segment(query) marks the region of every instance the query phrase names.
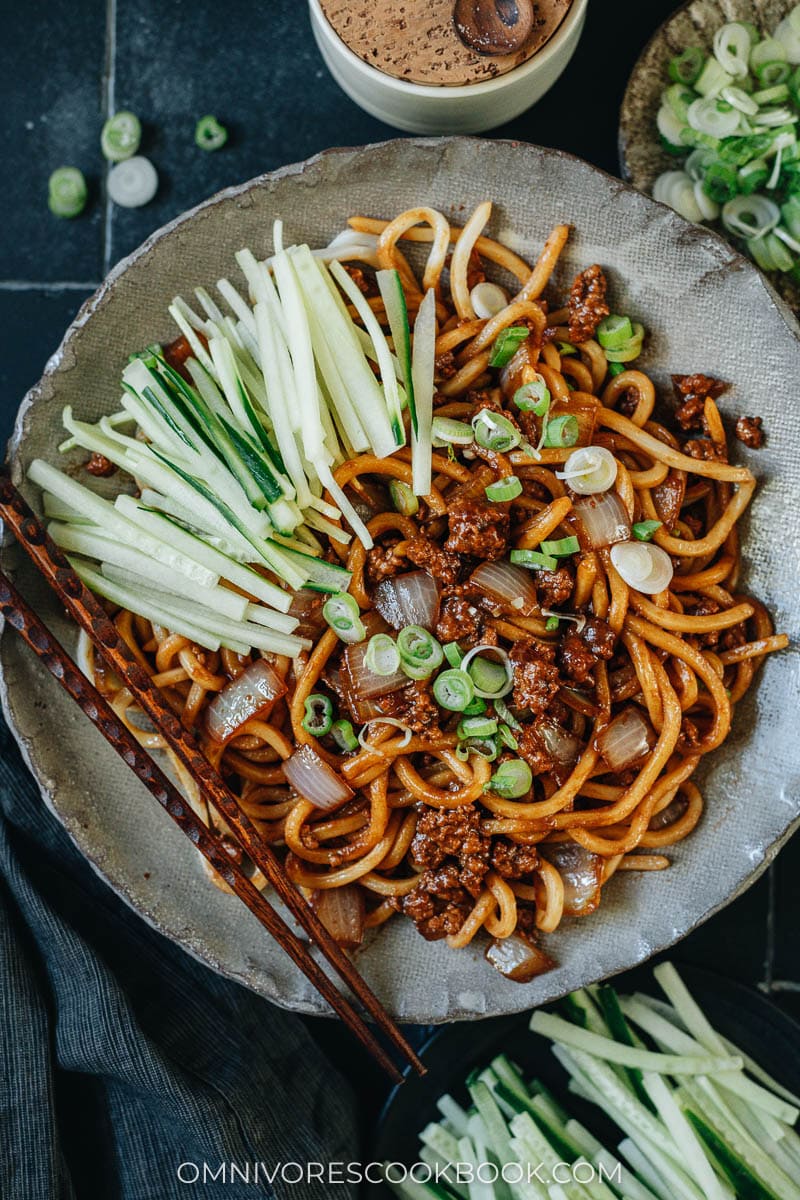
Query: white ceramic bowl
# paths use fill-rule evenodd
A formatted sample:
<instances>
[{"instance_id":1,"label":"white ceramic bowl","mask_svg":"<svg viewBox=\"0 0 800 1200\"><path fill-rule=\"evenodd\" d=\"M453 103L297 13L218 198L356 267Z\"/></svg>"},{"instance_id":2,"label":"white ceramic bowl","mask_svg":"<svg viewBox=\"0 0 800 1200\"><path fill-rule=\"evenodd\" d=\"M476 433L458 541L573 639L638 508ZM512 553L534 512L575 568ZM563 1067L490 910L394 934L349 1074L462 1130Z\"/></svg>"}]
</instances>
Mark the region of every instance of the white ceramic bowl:
<instances>
[{"instance_id":1,"label":"white ceramic bowl","mask_svg":"<svg viewBox=\"0 0 800 1200\"><path fill-rule=\"evenodd\" d=\"M366 63L343 42L325 17L320 0L309 0L312 29L320 51L335 80L353 100L369 113L390 125L406 131L430 135L477 133L496 127L516 117L540 99L554 84L569 62L576 48L584 25L588 0L574 0L563 22L545 46L522 65L492 80L461 86L432 86L410 83L380 71Z\"/></svg>"}]
</instances>

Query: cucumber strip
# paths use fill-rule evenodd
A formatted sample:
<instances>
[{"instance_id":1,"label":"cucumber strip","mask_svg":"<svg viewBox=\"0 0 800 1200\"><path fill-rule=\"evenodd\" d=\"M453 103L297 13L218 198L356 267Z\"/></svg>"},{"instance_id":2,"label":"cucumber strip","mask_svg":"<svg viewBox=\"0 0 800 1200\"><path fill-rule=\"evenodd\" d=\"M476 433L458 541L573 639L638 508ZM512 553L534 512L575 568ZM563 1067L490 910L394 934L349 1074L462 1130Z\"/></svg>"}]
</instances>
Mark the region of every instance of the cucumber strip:
<instances>
[{"instance_id":1,"label":"cucumber strip","mask_svg":"<svg viewBox=\"0 0 800 1200\"><path fill-rule=\"evenodd\" d=\"M637 1099L608 1064L579 1050L571 1049L565 1053L558 1047L554 1047L554 1054L571 1073L577 1067L581 1081L586 1080L589 1085L589 1094L594 1104L601 1104L624 1130L637 1141L642 1137L663 1146L665 1152L678 1164L682 1161L681 1152L662 1125Z\"/></svg>"},{"instance_id":2,"label":"cucumber strip","mask_svg":"<svg viewBox=\"0 0 800 1200\"><path fill-rule=\"evenodd\" d=\"M785 1134L781 1139L776 1139L762 1121L763 1112L745 1103L741 1098L731 1094L726 1094L728 1108L732 1116L736 1118L745 1131L764 1151L773 1162L790 1178L800 1186L800 1165L785 1143ZM781 1131L785 1130L786 1126L780 1126Z\"/></svg>"},{"instance_id":3,"label":"cucumber strip","mask_svg":"<svg viewBox=\"0 0 800 1200\"><path fill-rule=\"evenodd\" d=\"M182 594L163 581L163 577L156 577L151 570L150 574L142 573L152 567L151 561L146 559L138 564L139 570L104 559L99 563L102 574L116 584L133 588L139 587L149 592L163 594L164 605L173 605L182 598ZM198 589L194 597L197 602L210 611L237 622L244 620L248 602L236 593L221 587Z\"/></svg>"},{"instance_id":4,"label":"cucumber strip","mask_svg":"<svg viewBox=\"0 0 800 1200\"><path fill-rule=\"evenodd\" d=\"M314 511L309 508L305 515L305 522L309 527L325 534L330 540L335 541L343 545L348 545L352 540L352 535Z\"/></svg>"},{"instance_id":5,"label":"cucumber strip","mask_svg":"<svg viewBox=\"0 0 800 1200\"><path fill-rule=\"evenodd\" d=\"M287 342L292 362L297 410L300 416L305 456L313 462L324 456L324 435L319 408L319 397L311 336L298 278L288 254L284 252L275 256L274 275L286 321Z\"/></svg>"},{"instance_id":6,"label":"cucumber strip","mask_svg":"<svg viewBox=\"0 0 800 1200\"><path fill-rule=\"evenodd\" d=\"M610 1039L576 1027L558 1016L537 1010L532 1016L530 1027L533 1031L569 1047L618 1065L633 1067L661 1074L708 1074L740 1070L742 1065L739 1058L709 1055L668 1055L616 1044Z\"/></svg>"},{"instance_id":7,"label":"cucumber strip","mask_svg":"<svg viewBox=\"0 0 800 1200\"><path fill-rule=\"evenodd\" d=\"M523 1097L507 1088L503 1081L499 1081L497 1087L497 1098L515 1110L515 1114L525 1113L530 1116L540 1130L561 1157L570 1161L581 1153L581 1147L570 1139L556 1118L554 1122L552 1109L548 1109L546 1100L544 1108L536 1103L541 1097Z\"/></svg>"},{"instance_id":8,"label":"cucumber strip","mask_svg":"<svg viewBox=\"0 0 800 1200\"><path fill-rule=\"evenodd\" d=\"M132 418L128 412L124 410L107 415L105 419L114 428L119 425L124 425L132 422ZM70 437L58 445L59 453L65 453L75 448L80 444L74 437Z\"/></svg>"},{"instance_id":9,"label":"cucumber strip","mask_svg":"<svg viewBox=\"0 0 800 1200\"><path fill-rule=\"evenodd\" d=\"M164 626L211 651L217 651L223 643L237 653L249 653L246 643L224 641L205 628L197 625L190 620L167 611L157 601L153 601L113 582L92 568L90 564L76 556L68 556L70 562L77 573L92 591L148 620Z\"/></svg>"},{"instance_id":10,"label":"cucumber strip","mask_svg":"<svg viewBox=\"0 0 800 1200\"><path fill-rule=\"evenodd\" d=\"M514 1092L523 1100L528 1100L530 1094L524 1082L521 1071L505 1054L500 1054L492 1060L491 1067L499 1080L503 1082L510 1091Z\"/></svg>"},{"instance_id":11,"label":"cucumber strip","mask_svg":"<svg viewBox=\"0 0 800 1200\"><path fill-rule=\"evenodd\" d=\"M419 1135L420 1141L431 1149L448 1162L458 1162L458 1139L450 1133L439 1123L430 1123Z\"/></svg>"},{"instance_id":12,"label":"cucumber strip","mask_svg":"<svg viewBox=\"0 0 800 1200\"><path fill-rule=\"evenodd\" d=\"M335 357L340 375L375 455L386 458L395 448L395 442L382 392L357 339L352 332L353 323L349 316L345 319L331 291L335 286L326 268L312 257L307 245L294 248L291 258L292 265L301 286L304 302L313 309L331 352Z\"/></svg>"},{"instance_id":13,"label":"cucumber strip","mask_svg":"<svg viewBox=\"0 0 800 1200\"><path fill-rule=\"evenodd\" d=\"M604 1172L606 1178L613 1181L615 1191L626 1200L658 1200L655 1196L636 1176L630 1168L626 1168L616 1157L602 1147L588 1158L596 1165L599 1171ZM619 1170L619 1183L616 1182L618 1177Z\"/></svg>"},{"instance_id":14,"label":"cucumber strip","mask_svg":"<svg viewBox=\"0 0 800 1200\"><path fill-rule=\"evenodd\" d=\"M603 1151L603 1145L583 1125L574 1118L570 1118L566 1123L565 1128L567 1134L573 1143L578 1146L583 1154L591 1158Z\"/></svg>"},{"instance_id":15,"label":"cucumber strip","mask_svg":"<svg viewBox=\"0 0 800 1200\"><path fill-rule=\"evenodd\" d=\"M451 1095L446 1094L437 1099L437 1107L445 1119L453 1129L457 1137L465 1136L467 1125L467 1114Z\"/></svg>"},{"instance_id":16,"label":"cucumber strip","mask_svg":"<svg viewBox=\"0 0 800 1200\"><path fill-rule=\"evenodd\" d=\"M525 1142L513 1136L510 1140L510 1145L516 1160L520 1162L526 1172L526 1177L522 1183L513 1185L518 1197L522 1200L548 1200L548 1192L546 1187L534 1174L538 1162Z\"/></svg>"},{"instance_id":17,"label":"cucumber strip","mask_svg":"<svg viewBox=\"0 0 800 1200\"><path fill-rule=\"evenodd\" d=\"M352 575L347 569L336 564L290 549L283 549L284 556L297 567L299 572L305 575L306 586L312 589L327 592L346 592L349 587Z\"/></svg>"},{"instance_id":18,"label":"cucumber strip","mask_svg":"<svg viewBox=\"0 0 800 1200\"><path fill-rule=\"evenodd\" d=\"M682 1031L636 997L621 1000L624 1013L645 1032L660 1044L679 1054L691 1055L697 1053L702 1048L697 1040ZM733 1092L778 1120L792 1126L797 1119L798 1111L795 1107L745 1076L742 1071L733 1072L727 1071L715 1076L715 1084ZM705 1074L715 1074L711 1070Z\"/></svg>"},{"instance_id":19,"label":"cucumber strip","mask_svg":"<svg viewBox=\"0 0 800 1200\"><path fill-rule=\"evenodd\" d=\"M470 1166L475 1177L468 1184L468 1190L469 1200L494 1200L494 1192L491 1184L480 1181L476 1176L481 1159L478 1151L470 1137L464 1137L458 1141L459 1157L459 1162Z\"/></svg>"},{"instance_id":20,"label":"cucumber strip","mask_svg":"<svg viewBox=\"0 0 800 1200\"><path fill-rule=\"evenodd\" d=\"M615 989L609 985L601 985L594 994L610 1034L617 1041L630 1046L635 1046L634 1038L620 1006L619 999ZM633 1091L644 1105L655 1112L654 1103L647 1089L644 1085L642 1071L636 1068L622 1068L625 1072Z\"/></svg>"},{"instance_id":21,"label":"cucumber strip","mask_svg":"<svg viewBox=\"0 0 800 1200\"><path fill-rule=\"evenodd\" d=\"M737 1055L742 1058L746 1071L769 1090L774 1092L789 1104L800 1109L800 1098L778 1082L757 1063L726 1038L721 1038L727 1053Z\"/></svg>"},{"instance_id":22,"label":"cucumber strip","mask_svg":"<svg viewBox=\"0 0 800 1200\"><path fill-rule=\"evenodd\" d=\"M310 502L308 507L324 516L334 521L340 519L341 513L339 509L319 496L312 495Z\"/></svg>"},{"instance_id":23,"label":"cucumber strip","mask_svg":"<svg viewBox=\"0 0 800 1200\"><path fill-rule=\"evenodd\" d=\"M199 339L195 330L186 319L184 314L174 301L167 309L170 315L189 344L196 359L213 375L214 371L213 363L203 342Z\"/></svg>"},{"instance_id":24,"label":"cucumber strip","mask_svg":"<svg viewBox=\"0 0 800 1200\"><path fill-rule=\"evenodd\" d=\"M131 496L117 496L115 507L141 528L170 542L174 547L195 558L209 569L241 590L283 613L287 612L291 604L291 594L282 589L251 568L235 561L221 551L193 533L180 527L168 516L148 509L144 493L141 501Z\"/></svg>"},{"instance_id":25,"label":"cucumber strip","mask_svg":"<svg viewBox=\"0 0 800 1200\"><path fill-rule=\"evenodd\" d=\"M451 1164L451 1160L444 1159L429 1147L424 1145L420 1148L419 1155L420 1161L432 1167L435 1172L433 1179L446 1187L447 1191L460 1200L469 1200L468 1186L458 1182L454 1177L454 1169Z\"/></svg>"},{"instance_id":26,"label":"cucumber strip","mask_svg":"<svg viewBox=\"0 0 800 1200\"><path fill-rule=\"evenodd\" d=\"M670 1200L705 1200L704 1195L689 1176L685 1172L683 1168L674 1162L668 1155L664 1153L659 1144L645 1137L639 1137L636 1142L641 1151L654 1166L659 1176L668 1184Z\"/></svg>"},{"instance_id":27,"label":"cucumber strip","mask_svg":"<svg viewBox=\"0 0 800 1200\"><path fill-rule=\"evenodd\" d=\"M444 1189L433 1182L423 1183L408 1179L396 1183L387 1179L387 1186L402 1200L452 1200L452 1193ZM384 1164L389 1167L392 1164Z\"/></svg>"},{"instance_id":28,"label":"cucumber strip","mask_svg":"<svg viewBox=\"0 0 800 1200\"><path fill-rule=\"evenodd\" d=\"M285 633L293 633L299 622L297 618L276 611L263 605L248 602L244 618L246 620Z\"/></svg>"},{"instance_id":29,"label":"cucumber strip","mask_svg":"<svg viewBox=\"0 0 800 1200\"><path fill-rule=\"evenodd\" d=\"M218 323L224 319L224 315L205 287L199 286L194 288L195 296L206 314L206 317Z\"/></svg>"},{"instance_id":30,"label":"cucumber strip","mask_svg":"<svg viewBox=\"0 0 800 1200\"><path fill-rule=\"evenodd\" d=\"M293 432L290 412L291 408L290 363L285 345L273 328L266 302L259 301L254 311L267 393L267 407L283 462L295 489L298 502L302 508L307 507L310 497L309 487Z\"/></svg>"},{"instance_id":31,"label":"cucumber strip","mask_svg":"<svg viewBox=\"0 0 800 1200\"><path fill-rule=\"evenodd\" d=\"M122 469L127 469L125 461L125 442L120 441L119 435L111 436L101 428L78 420L73 417L72 408L68 404L62 412L62 424L73 436L68 440L73 444L95 453L101 454Z\"/></svg>"},{"instance_id":32,"label":"cucumber strip","mask_svg":"<svg viewBox=\"0 0 800 1200\"><path fill-rule=\"evenodd\" d=\"M661 1076L646 1072L642 1077L642 1083L655 1109L676 1145L680 1148L687 1173L692 1176L706 1200L732 1200L729 1189L719 1181L689 1123L676 1102L670 1089Z\"/></svg>"},{"instance_id":33,"label":"cucumber strip","mask_svg":"<svg viewBox=\"0 0 800 1200\"><path fill-rule=\"evenodd\" d=\"M255 338L255 319L251 308L227 278L222 278L217 281L216 286L218 290L240 322L248 329Z\"/></svg>"},{"instance_id":34,"label":"cucumber strip","mask_svg":"<svg viewBox=\"0 0 800 1200\"><path fill-rule=\"evenodd\" d=\"M496 1157L498 1164L502 1165L512 1162L512 1153L509 1141L509 1133L507 1125L494 1097L486 1084L478 1079L471 1084L468 1083L468 1091L487 1130L487 1145ZM511 1200L509 1188L503 1179L499 1178L494 1186L493 1196L498 1200Z\"/></svg>"},{"instance_id":35,"label":"cucumber strip","mask_svg":"<svg viewBox=\"0 0 800 1200\"><path fill-rule=\"evenodd\" d=\"M415 320L412 359L413 394L415 399L416 430L412 430L412 457L413 489L415 494L424 496L430 493L432 474L432 432L436 323L436 308L434 291L429 290L422 301Z\"/></svg>"},{"instance_id":36,"label":"cucumber strip","mask_svg":"<svg viewBox=\"0 0 800 1200\"><path fill-rule=\"evenodd\" d=\"M339 506L343 517L350 525L353 531L367 550L371 549L374 543L371 535L343 490L336 482L332 473L325 462L316 462L315 466L321 482Z\"/></svg>"},{"instance_id":37,"label":"cucumber strip","mask_svg":"<svg viewBox=\"0 0 800 1200\"><path fill-rule=\"evenodd\" d=\"M50 519L71 524L79 524L85 527L95 529L97 528L93 522L73 508L48 492L44 492L42 497L44 515Z\"/></svg>"},{"instance_id":38,"label":"cucumber strip","mask_svg":"<svg viewBox=\"0 0 800 1200\"><path fill-rule=\"evenodd\" d=\"M591 994L587 989L578 989L563 999L561 1006L564 1010L565 1018L575 1024L592 1032L605 1037L611 1036L611 1032L603 1014L597 1004L595 994Z\"/></svg>"},{"instance_id":39,"label":"cucumber strip","mask_svg":"<svg viewBox=\"0 0 800 1200\"><path fill-rule=\"evenodd\" d=\"M132 546L202 586L210 586L217 582L219 576L157 538L144 532L116 510L115 506L40 459L34 459L28 468L28 477L32 482L51 493L95 522L102 532Z\"/></svg>"},{"instance_id":40,"label":"cucumber strip","mask_svg":"<svg viewBox=\"0 0 800 1200\"><path fill-rule=\"evenodd\" d=\"M654 968L653 975L689 1032L712 1054L725 1054L725 1049L721 1039L716 1033L695 1001L672 963L664 962Z\"/></svg>"},{"instance_id":41,"label":"cucumber strip","mask_svg":"<svg viewBox=\"0 0 800 1200\"><path fill-rule=\"evenodd\" d=\"M372 341L377 357L384 393L386 407L397 447L405 446L406 438L402 415L402 407L391 352L379 323L362 293L340 263L334 260L329 267L330 273L343 290L354 307Z\"/></svg>"},{"instance_id":42,"label":"cucumber strip","mask_svg":"<svg viewBox=\"0 0 800 1200\"><path fill-rule=\"evenodd\" d=\"M142 502L148 507L156 508L184 523L191 531L196 530L205 538L212 537L219 540L214 544L226 554L243 563L249 563L259 560L249 542L222 515L216 507L148 451L147 455L129 456L125 468L144 485L141 494Z\"/></svg>"},{"instance_id":43,"label":"cucumber strip","mask_svg":"<svg viewBox=\"0 0 800 1200\"><path fill-rule=\"evenodd\" d=\"M415 436L418 432L418 425L412 371L410 328L406 300L399 273L396 269L377 271L376 278L383 302L399 365L408 405L412 428Z\"/></svg>"},{"instance_id":44,"label":"cucumber strip","mask_svg":"<svg viewBox=\"0 0 800 1200\"><path fill-rule=\"evenodd\" d=\"M736 1195L744 1200L774 1200L774 1195L748 1168L730 1149L726 1143L705 1121L700 1115L690 1111L686 1114L698 1134L726 1175L735 1191Z\"/></svg>"},{"instance_id":45,"label":"cucumber strip","mask_svg":"<svg viewBox=\"0 0 800 1200\"><path fill-rule=\"evenodd\" d=\"M309 305L307 311L312 334L313 347L320 373L338 421L340 430L355 453L362 453L370 449L370 441L339 371L335 355L329 347L314 309Z\"/></svg>"},{"instance_id":46,"label":"cucumber strip","mask_svg":"<svg viewBox=\"0 0 800 1200\"><path fill-rule=\"evenodd\" d=\"M665 1181L660 1177L657 1170L631 1138L626 1138L618 1145L618 1152L625 1158L632 1168L655 1194L659 1200L674 1200Z\"/></svg>"}]
</instances>

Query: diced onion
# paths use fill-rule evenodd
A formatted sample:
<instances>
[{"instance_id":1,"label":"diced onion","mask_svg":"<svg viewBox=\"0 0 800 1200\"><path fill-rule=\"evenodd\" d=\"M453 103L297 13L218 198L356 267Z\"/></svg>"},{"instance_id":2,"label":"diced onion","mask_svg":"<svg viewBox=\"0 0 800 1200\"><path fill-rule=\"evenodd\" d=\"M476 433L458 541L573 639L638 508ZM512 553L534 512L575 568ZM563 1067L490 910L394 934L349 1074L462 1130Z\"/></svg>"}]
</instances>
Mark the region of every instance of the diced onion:
<instances>
[{"instance_id":1,"label":"diced onion","mask_svg":"<svg viewBox=\"0 0 800 1200\"><path fill-rule=\"evenodd\" d=\"M597 446L581 447L572 453L564 465L563 471L556 471L556 477L565 480L573 491L581 495L591 495L607 491L611 488L617 477L617 462L613 454L604 447Z\"/></svg>"},{"instance_id":2,"label":"diced onion","mask_svg":"<svg viewBox=\"0 0 800 1200\"><path fill-rule=\"evenodd\" d=\"M597 496L590 496L575 502L573 508L582 525L591 549L600 549L619 542L625 542L631 537L631 525L626 508L616 492L607 491Z\"/></svg>"},{"instance_id":3,"label":"diced onion","mask_svg":"<svg viewBox=\"0 0 800 1200\"><path fill-rule=\"evenodd\" d=\"M297 749L293 755L282 764L285 777L292 788L301 796L315 807L324 810L334 809L351 798L354 793L345 781L309 745L305 744Z\"/></svg>"},{"instance_id":4,"label":"diced onion","mask_svg":"<svg viewBox=\"0 0 800 1200\"><path fill-rule=\"evenodd\" d=\"M387 579L378 584L373 593L373 605L387 623L397 630L410 625L417 625L430 630L435 625L439 608L439 589L435 580L424 571L420 570Z\"/></svg>"},{"instance_id":5,"label":"diced onion","mask_svg":"<svg viewBox=\"0 0 800 1200\"><path fill-rule=\"evenodd\" d=\"M528 616L536 610L537 601L535 585L528 571L504 560L484 562L470 576L470 585L479 589L491 600L507 607L518 614Z\"/></svg>"},{"instance_id":6,"label":"diced onion","mask_svg":"<svg viewBox=\"0 0 800 1200\"><path fill-rule=\"evenodd\" d=\"M313 902L316 913L320 921L339 946L348 950L356 949L362 943L364 935L366 910L363 890L356 884L348 884L344 886L321 889L315 893Z\"/></svg>"},{"instance_id":7,"label":"diced onion","mask_svg":"<svg viewBox=\"0 0 800 1200\"><path fill-rule=\"evenodd\" d=\"M483 319L489 319L501 311L508 305L508 296L504 289L497 284L486 281L474 286L470 293L470 298L476 317Z\"/></svg>"},{"instance_id":8,"label":"diced onion","mask_svg":"<svg viewBox=\"0 0 800 1200\"><path fill-rule=\"evenodd\" d=\"M672 580L674 569L670 556L660 547L652 543L634 542L624 542L611 547L611 560L615 568L628 586L645 593L655 595L667 588Z\"/></svg>"},{"instance_id":9,"label":"diced onion","mask_svg":"<svg viewBox=\"0 0 800 1200\"><path fill-rule=\"evenodd\" d=\"M562 766L572 766L577 760L583 748L581 741L575 735L570 733L556 722L546 718L537 721L535 726L536 732L540 737L548 753Z\"/></svg>"},{"instance_id":10,"label":"diced onion","mask_svg":"<svg viewBox=\"0 0 800 1200\"><path fill-rule=\"evenodd\" d=\"M286 693L288 687L265 659L258 659L222 689L210 703L206 712L206 723L209 734L216 742L226 742L248 720L264 716L269 711L276 700Z\"/></svg>"},{"instance_id":11,"label":"diced onion","mask_svg":"<svg viewBox=\"0 0 800 1200\"><path fill-rule=\"evenodd\" d=\"M514 934L502 939L494 939L485 952L485 956L488 962L505 977L515 982L526 983L538 975L553 969L556 965L553 959L538 947L518 934Z\"/></svg>"},{"instance_id":12,"label":"diced onion","mask_svg":"<svg viewBox=\"0 0 800 1200\"><path fill-rule=\"evenodd\" d=\"M641 710L633 706L629 706L618 716L598 735L596 743L599 752L611 770L615 772L622 771L648 754L655 740L652 728Z\"/></svg>"},{"instance_id":13,"label":"diced onion","mask_svg":"<svg viewBox=\"0 0 800 1200\"><path fill-rule=\"evenodd\" d=\"M408 685L408 677L399 669L390 675L381 675L371 671L365 663L369 643L363 642L347 646L342 657L342 670L343 684L356 701L370 700L390 693Z\"/></svg>"},{"instance_id":14,"label":"diced onion","mask_svg":"<svg viewBox=\"0 0 800 1200\"><path fill-rule=\"evenodd\" d=\"M139 207L151 202L158 188L158 176L155 168L148 158L141 156L135 156L116 164L109 173L107 181L107 190L109 198L116 204L125 207Z\"/></svg>"},{"instance_id":15,"label":"diced onion","mask_svg":"<svg viewBox=\"0 0 800 1200\"><path fill-rule=\"evenodd\" d=\"M584 916L598 908L605 863L601 857L573 842L558 843L548 843L539 847L540 854L555 866L561 876L564 887L564 914L572 916Z\"/></svg>"}]
</instances>

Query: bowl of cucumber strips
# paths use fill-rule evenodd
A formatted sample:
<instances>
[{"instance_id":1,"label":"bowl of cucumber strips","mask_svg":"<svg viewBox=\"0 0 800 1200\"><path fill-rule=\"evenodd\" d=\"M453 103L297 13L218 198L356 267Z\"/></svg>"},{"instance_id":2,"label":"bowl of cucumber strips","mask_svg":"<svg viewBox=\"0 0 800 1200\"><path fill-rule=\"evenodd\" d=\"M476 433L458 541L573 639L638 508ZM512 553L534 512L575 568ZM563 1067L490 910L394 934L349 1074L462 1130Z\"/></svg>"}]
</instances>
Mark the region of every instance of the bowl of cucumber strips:
<instances>
[{"instance_id":1,"label":"bowl of cucumber strips","mask_svg":"<svg viewBox=\"0 0 800 1200\"><path fill-rule=\"evenodd\" d=\"M800 6L774 0L693 0L675 12L648 42L628 82L621 113L619 144L622 175L637 188L679 212L685 219L712 227L767 273L774 288L795 311L800 310Z\"/></svg>"}]
</instances>

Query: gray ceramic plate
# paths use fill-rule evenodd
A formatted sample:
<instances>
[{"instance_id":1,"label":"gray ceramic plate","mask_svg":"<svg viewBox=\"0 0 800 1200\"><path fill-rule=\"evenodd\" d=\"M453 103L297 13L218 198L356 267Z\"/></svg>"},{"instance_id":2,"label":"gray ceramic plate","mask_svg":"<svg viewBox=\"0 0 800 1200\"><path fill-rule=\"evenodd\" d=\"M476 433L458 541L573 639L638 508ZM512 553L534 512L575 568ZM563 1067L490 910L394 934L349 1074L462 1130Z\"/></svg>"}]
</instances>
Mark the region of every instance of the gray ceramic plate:
<instances>
[{"instance_id":1,"label":"gray ceramic plate","mask_svg":"<svg viewBox=\"0 0 800 1200\"><path fill-rule=\"evenodd\" d=\"M525 145L469 139L397 141L363 149L334 151L224 192L163 229L117 269L81 312L40 383L23 401L11 448L16 481L34 454L55 459L64 403L91 420L116 404L120 369L132 348L173 336L166 310L171 297L233 271L233 254L243 244L265 256L273 216L285 218L287 238L324 243L350 213L391 214L424 202L459 218L487 195L496 202L493 231L533 258L553 224L566 220L576 227L559 274L563 285L577 269L598 261L609 271L615 308L634 314L650 331L644 365L665 389L670 372L703 370L734 382L726 412L762 412L770 437L765 451L742 455L760 476L761 486L745 531L747 586L770 603L779 629L800 633L796 572L800 542L800 423L792 399L800 365L798 335L757 272L716 236L690 227L674 214L573 157ZM680 938L743 890L772 858L800 815L800 743L796 737L799 663L793 651L769 660L756 688L737 713L733 735L702 773L708 805L702 828L675 851L673 869L660 875L623 875L608 889L602 910L590 919L567 922L548 945L561 965L527 986L507 982L486 965L478 948L457 952L419 938L410 922L395 920L376 933L358 957L360 968L391 1011L403 1020L426 1023L519 1011L637 963ZM5 709L45 798L98 871L154 926L205 962L286 1007L314 1013L323 1010L315 994L237 901L210 885L191 847L8 630L1 641ZM13 548L3 555L29 597L68 645L74 645L74 631Z\"/></svg>"},{"instance_id":2,"label":"gray ceramic plate","mask_svg":"<svg viewBox=\"0 0 800 1200\"><path fill-rule=\"evenodd\" d=\"M714 32L727 21L749 21L765 32L771 32L793 6L789 0L690 0L664 22L649 41L636 64L628 82L620 114L619 155L623 178L639 190L650 196L655 179L664 171L676 168L681 162L660 147L656 118L664 88L668 86L667 65L673 56L689 46L700 46L710 52ZM769 276L770 282L795 312L800 311L800 288L781 272L771 272ZM721 223L715 222L712 227L727 237Z\"/></svg>"}]
</instances>

